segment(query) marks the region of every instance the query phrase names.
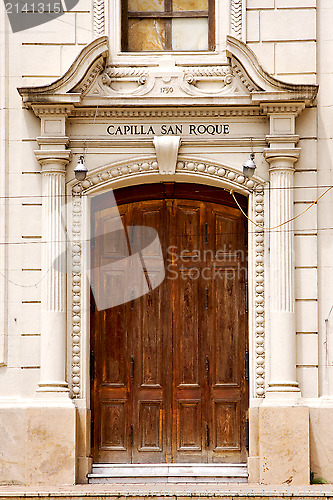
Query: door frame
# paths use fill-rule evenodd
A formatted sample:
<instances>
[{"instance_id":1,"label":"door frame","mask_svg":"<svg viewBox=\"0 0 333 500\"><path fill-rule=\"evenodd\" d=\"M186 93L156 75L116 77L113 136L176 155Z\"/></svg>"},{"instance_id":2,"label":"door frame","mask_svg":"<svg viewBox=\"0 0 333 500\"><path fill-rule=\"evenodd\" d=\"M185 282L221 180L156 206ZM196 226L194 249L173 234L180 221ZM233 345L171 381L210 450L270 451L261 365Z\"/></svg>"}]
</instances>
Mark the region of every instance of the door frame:
<instances>
[{"instance_id":1,"label":"door frame","mask_svg":"<svg viewBox=\"0 0 333 500\"><path fill-rule=\"evenodd\" d=\"M112 189L137 185L165 182L165 176L161 175L156 167L156 157L144 157L105 165L90 172L82 186L75 179L67 183L68 204L67 215L69 233L74 243L68 248L68 262L72 267L67 280L68 291L67 368L68 380L76 407L84 409L89 421L90 397L90 289L89 285L90 269L90 207L92 197ZM247 181L235 168L216 162L204 161L205 171L202 171L203 160L180 155L175 175L168 177L168 181L209 185L244 195L248 197L248 217L257 224L248 223L248 281L249 285L248 302L249 360L249 388L250 408L259 406L265 394L265 373L268 367L265 361L265 325L268 321L265 299L268 284L265 278L268 261L267 248L267 237L263 233L264 222L268 217L268 183L257 176ZM86 445L91 439L87 430Z\"/></svg>"}]
</instances>

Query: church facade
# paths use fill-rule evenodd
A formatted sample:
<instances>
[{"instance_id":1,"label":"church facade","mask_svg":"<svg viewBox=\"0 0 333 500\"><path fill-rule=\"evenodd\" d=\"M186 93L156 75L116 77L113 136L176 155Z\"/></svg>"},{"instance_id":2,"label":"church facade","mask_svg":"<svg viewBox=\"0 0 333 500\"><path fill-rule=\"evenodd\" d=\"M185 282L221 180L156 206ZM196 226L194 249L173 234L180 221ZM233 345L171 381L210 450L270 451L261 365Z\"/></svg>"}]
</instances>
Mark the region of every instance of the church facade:
<instances>
[{"instance_id":1,"label":"church facade","mask_svg":"<svg viewBox=\"0 0 333 500\"><path fill-rule=\"evenodd\" d=\"M308 485L312 474L333 482L333 370L332 161L331 22L333 11L330 0L171 0L83 0L59 3L60 15L37 26L15 31L8 6L1 5L0 46L1 107L0 150L0 327L0 484L55 485L105 481L106 475L131 465L159 467L167 477L174 464L181 475L183 470L201 466L204 475L251 483Z\"/></svg>"}]
</instances>

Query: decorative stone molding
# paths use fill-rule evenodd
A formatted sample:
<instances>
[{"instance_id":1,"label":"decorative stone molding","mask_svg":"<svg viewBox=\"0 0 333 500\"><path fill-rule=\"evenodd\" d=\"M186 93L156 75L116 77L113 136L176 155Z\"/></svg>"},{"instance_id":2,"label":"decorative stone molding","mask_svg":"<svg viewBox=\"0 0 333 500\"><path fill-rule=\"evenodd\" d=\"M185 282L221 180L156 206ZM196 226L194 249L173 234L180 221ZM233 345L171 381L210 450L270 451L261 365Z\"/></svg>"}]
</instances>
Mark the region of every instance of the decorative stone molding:
<instances>
[{"instance_id":1,"label":"decorative stone molding","mask_svg":"<svg viewBox=\"0 0 333 500\"><path fill-rule=\"evenodd\" d=\"M255 326L253 334L255 350L255 359L253 375L253 396L261 398L265 396L265 285L264 262L264 201L265 196L264 185L261 181L254 179L246 179L241 173L215 163L183 157L180 154L175 174L189 174L189 178L198 175L202 179L214 179L221 182L221 188L228 190L235 188L244 193L253 193L253 210L256 226L249 229L254 232L252 254L255 268L252 295L254 299L251 324ZM72 184L72 235L73 243L71 249L72 263L71 284L72 300L71 304L72 330L71 334L72 344L71 377L70 384L73 398L77 398L82 396L82 383L81 379L82 365L82 333L84 326L82 322L82 288L84 280L82 274L83 261L82 232L82 195L92 194L108 187L112 188L113 182L139 175L152 175L151 182L154 182L154 175L159 175L159 169L156 159L146 158L106 166L93 172L81 183Z\"/></svg>"},{"instance_id":2,"label":"decorative stone molding","mask_svg":"<svg viewBox=\"0 0 333 500\"><path fill-rule=\"evenodd\" d=\"M259 89L249 78L246 74L243 67L235 61L232 68L234 72L239 78L242 83L249 92L254 92L252 91L260 90Z\"/></svg>"},{"instance_id":3,"label":"decorative stone molding","mask_svg":"<svg viewBox=\"0 0 333 500\"><path fill-rule=\"evenodd\" d=\"M72 188L72 241L69 250L71 257L71 286L72 302L71 321L72 325L71 348L71 374L70 387L74 397L79 397L81 389L81 366L82 340L81 336L82 330L82 297L81 293L82 287L81 265L82 247L81 231L82 211L82 198L80 195L81 190L77 185Z\"/></svg>"},{"instance_id":4,"label":"decorative stone molding","mask_svg":"<svg viewBox=\"0 0 333 500\"><path fill-rule=\"evenodd\" d=\"M96 114L96 108L90 108L86 109L82 108L78 108L73 110L71 117L79 118L84 117L95 117L108 118L159 118L203 117L231 117L254 116L259 116L262 114L258 108L254 107L234 108L236 107L214 108L193 108L184 109L174 108L169 109L165 108L159 109L114 109L110 108L106 109L98 109Z\"/></svg>"},{"instance_id":5,"label":"decorative stone molding","mask_svg":"<svg viewBox=\"0 0 333 500\"><path fill-rule=\"evenodd\" d=\"M242 39L243 23L243 9L242 0L231 0L230 15L230 21L231 33L235 38Z\"/></svg>"},{"instance_id":6,"label":"decorative stone molding","mask_svg":"<svg viewBox=\"0 0 333 500\"><path fill-rule=\"evenodd\" d=\"M96 80L99 74L103 71L104 67L104 62L103 58L99 58L101 59L96 63L87 76L80 85L75 88L75 92L76 91L83 95L85 94L87 90L89 90L94 81Z\"/></svg>"},{"instance_id":7,"label":"decorative stone molding","mask_svg":"<svg viewBox=\"0 0 333 500\"><path fill-rule=\"evenodd\" d=\"M93 3L93 20L94 32L94 36L97 37L101 36L105 34L105 5L104 0L94 0Z\"/></svg>"},{"instance_id":8,"label":"decorative stone molding","mask_svg":"<svg viewBox=\"0 0 333 500\"><path fill-rule=\"evenodd\" d=\"M108 66L102 76L102 78L105 78L105 82L103 79L103 83L108 84L108 77L110 80L121 79L130 79L137 78L139 82L142 77L146 77L149 70L149 67L118 67Z\"/></svg>"},{"instance_id":9,"label":"decorative stone molding","mask_svg":"<svg viewBox=\"0 0 333 500\"><path fill-rule=\"evenodd\" d=\"M228 64L223 66L210 66L188 67L183 67L184 76L185 80L194 79L197 77L204 78L212 78L216 77L220 78L227 79L226 84L231 83L232 73L231 67Z\"/></svg>"},{"instance_id":10,"label":"decorative stone molding","mask_svg":"<svg viewBox=\"0 0 333 500\"><path fill-rule=\"evenodd\" d=\"M255 397L264 397L265 393L265 280L264 257L264 192L263 187L257 186L254 196L254 220L256 226L251 225L252 232L254 230L253 247L254 275L253 293L254 299L253 310L254 329L255 333L254 337L255 345Z\"/></svg>"},{"instance_id":11,"label":"decorative stone molding","mask_svg":"<svg viewBox=\"0 0 333 500\"><path fill-rule=\"evenodd\" d=\"M299 107L312 105L318 90L318 86L291 84L278 80L266 72L262 67L253 51L237 37L227 36L226 54L230 61L231 72L227 63L217 66L196 66L192 68L178 65L173 61L163 61L158 65L140 67L132 63L132 67L121 67L107 66L108 52L108 38L102 35L85 47L65 74L53 83L43 86L18 88L26 107L47 102L51 106L69 104L86 107L95 106L98 99L103 98L103 107L115 108L116 103L115 99L125 99L128 106L138 106L138 101L148 107L155 106L157 97L160 105L179 107L190 106L230 106L230 101L238 108L242 106L262 108L260 112L264 114L275 107L275 112L281 104ZM232 23L238 37L242 17L243 1L233 0ZM98 16L101 16L103 1L95 0L98 9ZM174 90L165 92L165 86ZM119 101L119 108L123 107L124 102ZM104 70L103 78L98 74ZM138 84L133 86L133 81Z\"/></svg>"}]
</instances>

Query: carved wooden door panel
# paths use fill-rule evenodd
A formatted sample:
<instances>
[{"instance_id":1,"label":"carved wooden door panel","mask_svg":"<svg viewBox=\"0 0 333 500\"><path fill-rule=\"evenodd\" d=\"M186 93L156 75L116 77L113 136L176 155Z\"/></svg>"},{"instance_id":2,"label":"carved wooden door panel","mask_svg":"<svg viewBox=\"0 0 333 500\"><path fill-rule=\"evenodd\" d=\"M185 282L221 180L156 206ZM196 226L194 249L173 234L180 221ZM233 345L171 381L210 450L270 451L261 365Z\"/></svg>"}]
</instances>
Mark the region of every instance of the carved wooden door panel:
<instances>
[{"instance_id":1,"label":"carved wooden door panel","mask_svg":"<svg viewBox=\"0 0 333 500\"><path fill-rule=\"evenodd\" d=\"M181 199L159 199L134 202L118 206L125 228L125 237L111 238L115 209L103 208L94 212L93 226L98 235L92 252L96 302L102 303L115 286L120 294L135 272L126 262L133 227L145 226L157 229L162 246L166 271L166 277L160 286L137 298L111 308L92 311L92 348L96 359L91 363L95 370L91 394L94 425L94 439L93 452L95 462L119 463L208 462L241 462L246 460L245 439L245 419L248 401L245 373L246 329L245 298L245 234L243 218L237 209L209 202ZM148 281L160 270L154 268L154 247L144 255L148 270Z\"/></svg>"},{"instance_id":2,"label":"carved wooden door panel","mask_svg":"<svg viewBox=\"0 0 333 500\"><path fill-rule=\"evenodd\" d=\"M211 280L206 282L207 298L206 313L207 351L207 374L208 386L206 412L209 445L208 462L246 462L246 417L248 405L247 358L247 323L245 297L246 276L247 270L245 232L244 220L235 209L215 204L207 204L206 209L206 221L208 229L207 246L206 267L211 269Z\"/></svg>"}]
</instances>

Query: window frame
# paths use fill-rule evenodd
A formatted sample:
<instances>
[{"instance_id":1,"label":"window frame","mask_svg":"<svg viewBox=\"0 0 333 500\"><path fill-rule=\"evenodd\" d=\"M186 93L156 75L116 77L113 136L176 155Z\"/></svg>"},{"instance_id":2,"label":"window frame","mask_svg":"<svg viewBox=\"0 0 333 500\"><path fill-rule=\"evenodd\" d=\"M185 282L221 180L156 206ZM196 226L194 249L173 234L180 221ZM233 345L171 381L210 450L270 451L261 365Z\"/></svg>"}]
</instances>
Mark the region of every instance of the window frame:
<instances>
[{"instance_id":1,"label":"window frame","mask_svg":"<svg viewBox=\"0 0 333 500\"><path fill-rule=\"evenodd\" d=\"M142 54L151 53L157 54L172 53L184 53L188 52L201 54L202 53L215 51L216 47L215 32L215 0L208 0L208 11L172 11L172 4L173 0L164 0L164 11L128 12L128 0L121 0L121 52L125 54L128 53L138 53ZM132 51L128 50L128 20L131 18L154 19L166 19L165 45L165 49L156 50L146 49L148 50ZM172 32L171 23L172 19L183 18L200 18L198 17L208 18L208 48L203 50L188 50L172 49Z\"/></svg>"}]
</instances>

